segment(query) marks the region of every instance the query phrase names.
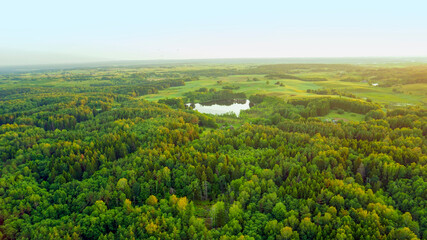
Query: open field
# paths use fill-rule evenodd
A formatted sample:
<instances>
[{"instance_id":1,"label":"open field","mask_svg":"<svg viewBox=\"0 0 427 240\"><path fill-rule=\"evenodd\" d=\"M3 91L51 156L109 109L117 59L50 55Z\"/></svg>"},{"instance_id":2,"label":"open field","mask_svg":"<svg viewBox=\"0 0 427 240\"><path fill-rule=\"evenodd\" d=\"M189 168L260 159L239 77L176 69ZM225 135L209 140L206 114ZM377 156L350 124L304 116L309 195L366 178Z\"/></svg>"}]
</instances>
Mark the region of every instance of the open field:
<instances>
[{"instance_id":1,"label":"open field","mask_svg":"<svg viewBox=\"0 0 427 240\"><path fill-rule=\"evenodd\" d=\"M318 95L311 93L306 93L307 89L337 89L344 92L353 94L359 98L364 99L370 99L375 102L383 104L390 104L390 106L423 105L427 104L427 88L426 84L420 83L410 84L388 87L374 86L367 82L363 81L351 82L341 81L342 78L338 72L333 71L329 72L311 73L313 72L295 74L295 76L302 78L323 78L327 81L305 81L294 79L279 78L275 79L266 78L266 74L251 74L233 75L218 77L200 77L200 80L192 82L186 82L186 86L173 87L155 94L145 95L140 98L153 101L167 97L173 98L176 97L183 97L185 92L194 91L203 87L221 90L223 86L234 86L240 87L234 92L243 92L248 95L261 94L280 97L284 99L299 97L317 97ZM403 91L397 93L392 90L397 89ZM186 69L195 70L194 67ZM258 81L252 81L255 77ZM348 75L345 77L352 77Z\"/></svg>"},{"instance_id":2,"label":"open field","mask_svg":"<svg viewBox=\"0 0 427 240\"><path fill-rule=\"evenodd\" d=\"M258 94L280 97L284 100L301 97L316 97L321 96L314 93L307 93L308 89L314 90L319 89L335 89L345 93L353 94L358 98L371 100L384 105L394 106L427 105L427 87L425 83L396 83L396 79L403 78L395 75L376 76L377 80L367 74L377 74L371 69L380 69L380 74L388 74L387 69L392 69L397 72L401 69L410 69L404 71L423 71L426 65L413 64L399 65L392 64L374 65L351 65L344 67L340 65L324 65L327 67L318 67L314 64L307 67L295 65L295 69L286 66L282 69L274 65L268 66L257 64L238 64L234 65L218 64L186 64L179 65L144 67L128 67L89 69L79 69L63 71L58 70L38 73L4 74L0 76L0 89L9 89L17 87L76 88L98 86L107 86L125 84L142 80L155 82L167 79L174 79L187 76L197 76L199 80L186 81L183 86L165 88L153 94L144 94L138 98L154 101L165 98L183 97L185 93L204 88L220 90L224 87L230 86L238 88L233 92L243 92L248 96ZM273 72L277 73L275 77L268 77ZM372 86L375 82L380 82L380 86ZM390 78L393 83L386 86ZM343 81L343 79L355 79L352 81ZM337 97L337 95L321 95L324 96ZM423 77L423 73L416 73ZM291 80L285 76L292 76Z\"/></svg>"},{"instance_id":3,"label":"open field","mask_svg":"<svg viewBox=\"0 0 427 240\"><path fill-rule=\"evenodd\" d=\"M361 114L345 112L341 114L339 113L335 110L332 111L323 117L319 117L323 120L328 121L336 120L335 121L343 120L344 121L352 121L356 122L363 121L365 118L365 116Z\"/></svg>"}]
</instances>

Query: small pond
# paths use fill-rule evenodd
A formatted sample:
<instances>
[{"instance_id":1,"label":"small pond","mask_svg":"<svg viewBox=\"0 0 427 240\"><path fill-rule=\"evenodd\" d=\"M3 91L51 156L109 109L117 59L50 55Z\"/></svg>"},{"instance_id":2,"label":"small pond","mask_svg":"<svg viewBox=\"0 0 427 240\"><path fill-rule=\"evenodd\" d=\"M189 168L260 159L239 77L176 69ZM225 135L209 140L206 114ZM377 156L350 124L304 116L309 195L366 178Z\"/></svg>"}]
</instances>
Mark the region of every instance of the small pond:
<instances>
[{"instance_id":1,"label":"small pond","mask_svg":"<svg viewBox=\"0 0 427 240\"><path fill-rule=\"evenodd\" d=\"M236 116L239 116L241 110L246 110L250 108L250 101L246 99L233 99L231 100L223 100L213 101L205 103L188 103L187 106L191 106L195 110L199 111L201 113L205 113L217 115L221 115L223 114L232 112L236 114Z\"/></svg>"}]
</instances>

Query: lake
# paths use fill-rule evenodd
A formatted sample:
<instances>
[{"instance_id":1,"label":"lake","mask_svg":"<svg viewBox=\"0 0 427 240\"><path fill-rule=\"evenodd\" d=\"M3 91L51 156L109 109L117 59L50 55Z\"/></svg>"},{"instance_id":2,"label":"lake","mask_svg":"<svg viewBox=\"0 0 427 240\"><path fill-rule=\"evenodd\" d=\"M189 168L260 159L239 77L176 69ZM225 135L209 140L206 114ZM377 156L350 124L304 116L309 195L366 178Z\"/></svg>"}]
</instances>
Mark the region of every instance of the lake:
<instances>
[{"instance_id":1,"label":"lake","mask_svg":"<svg viewBox=\"0 0 427 240\"><path fill-rule=\"evenodd\" d=\"M213 101L205 103L194 103L196 104L188 103L187 106L193 107L193 109L198 111L201 113L205 113L217 115L221 115L223 114L232 112L236 114L236 116L239 116L241 110L246 110L250 108L250 101L246 99L234 99L232 100L225 100Z\"/></svg>"}]
</instances>

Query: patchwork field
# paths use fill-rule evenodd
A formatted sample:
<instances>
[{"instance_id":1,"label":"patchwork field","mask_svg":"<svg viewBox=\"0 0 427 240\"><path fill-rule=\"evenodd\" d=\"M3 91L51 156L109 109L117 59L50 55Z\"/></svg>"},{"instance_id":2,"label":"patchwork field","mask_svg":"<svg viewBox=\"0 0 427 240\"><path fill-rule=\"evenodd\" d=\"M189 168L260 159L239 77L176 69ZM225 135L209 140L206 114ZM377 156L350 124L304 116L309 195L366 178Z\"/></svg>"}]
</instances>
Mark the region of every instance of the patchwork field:
<instances>
[{"instance_id":1,"label":"patchwork field","mask_svg":"<svg viewBox=\"0 0 427 240\"><path fill-rule=\"evenodd\" d=\"M203 87L220 90L225 86L229 86L238 87L235 92L243 92L248 95L263 94L271 96L276 96L285 99L301 97L318 97L319 95L311 93L307 93L307 89L336 89L346 93L350 93L361 99L369 99L375 102L392 106L427 105L427 89L426 84L420 83L399 85L390 87L378 86L374 86L370 83L363 80L352 82L342 81L343 78L339 72L332 70L329 72L314 73L312 72L295 74L296 77L303 78L313 78L326 79L323 81L304 81L296 79L277 78L273 79L266 77L266 74L251 74L233 75L218 77L212 77L202 76L198 81L186 82L185 86L172 87L155 94L147 95L140 97L147 100L154 101L167 97L173 98L178 97L183 97L185 92L194 91ZM360 76L348 74L344 77L349 77L360 78ZM326 95L324 96L337 97L336 95ZM194 71L198 67L193 67Z\"/></svg>"}]
</instances>

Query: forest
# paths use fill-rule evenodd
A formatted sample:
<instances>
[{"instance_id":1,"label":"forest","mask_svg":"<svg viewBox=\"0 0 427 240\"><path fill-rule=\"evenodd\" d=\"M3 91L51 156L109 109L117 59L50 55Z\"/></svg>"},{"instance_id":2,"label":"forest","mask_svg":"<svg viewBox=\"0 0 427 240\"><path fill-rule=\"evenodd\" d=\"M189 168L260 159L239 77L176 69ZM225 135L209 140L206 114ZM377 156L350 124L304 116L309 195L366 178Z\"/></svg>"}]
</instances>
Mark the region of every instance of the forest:
<instances>
[{"instance_id":1,"label":"forest","mask_svg":"<svg viewBox=\"0 0 427 240\"><path fill-rule=\"evenodd\" d=\"M307 64L247 65L176 65L171 66L109 67L0 73L0 239L232 239L302 239L427 239L427 64L393 65ZM252 108L241 112L240 116L204 114L193 109L186 103L249 98Z\"/></svg>"}]
</instances>

